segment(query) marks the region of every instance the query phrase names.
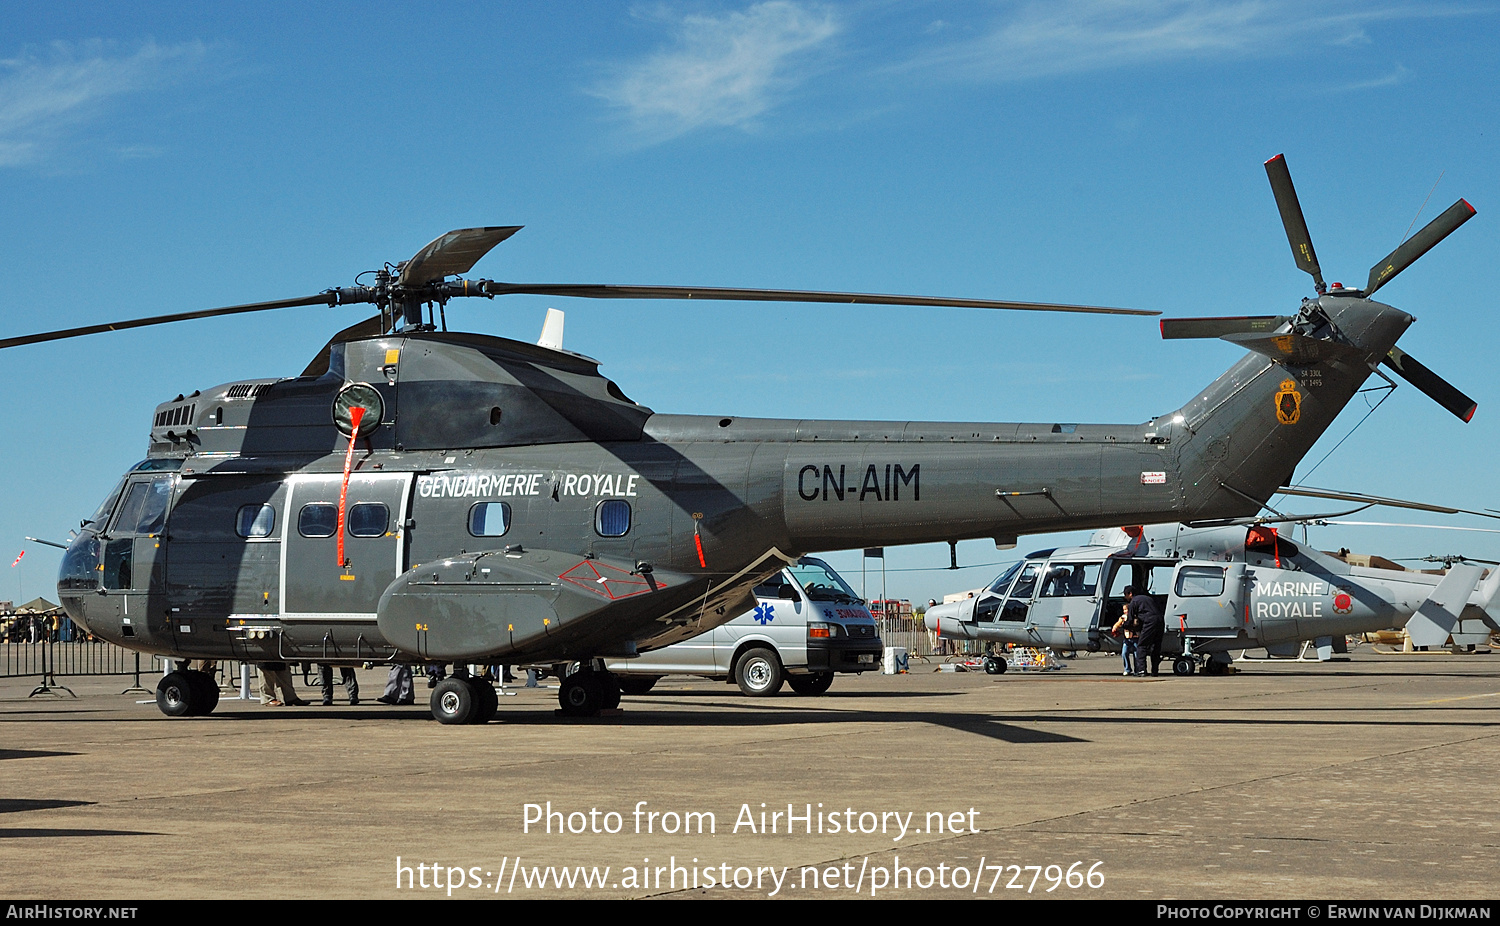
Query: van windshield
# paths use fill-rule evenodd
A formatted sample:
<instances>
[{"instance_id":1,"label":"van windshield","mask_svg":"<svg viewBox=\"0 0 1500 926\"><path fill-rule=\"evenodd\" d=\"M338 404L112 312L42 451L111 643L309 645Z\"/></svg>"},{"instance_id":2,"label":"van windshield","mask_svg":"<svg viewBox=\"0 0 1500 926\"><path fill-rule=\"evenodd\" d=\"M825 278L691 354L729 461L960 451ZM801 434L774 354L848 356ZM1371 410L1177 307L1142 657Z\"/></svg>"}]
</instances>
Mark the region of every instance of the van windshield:
<instances>
[{"instance_id":1,"label":"van windshield","mask_svg":"<svg viewBox=\"0 0 1500 926\"><path fill-rule=\"evenodd\" d=\"M832 568L818 560L804 559L788 568L795 580L804 590L810 600L849 604L861 603L861 599Z\"/></svg>"}]
</instances>

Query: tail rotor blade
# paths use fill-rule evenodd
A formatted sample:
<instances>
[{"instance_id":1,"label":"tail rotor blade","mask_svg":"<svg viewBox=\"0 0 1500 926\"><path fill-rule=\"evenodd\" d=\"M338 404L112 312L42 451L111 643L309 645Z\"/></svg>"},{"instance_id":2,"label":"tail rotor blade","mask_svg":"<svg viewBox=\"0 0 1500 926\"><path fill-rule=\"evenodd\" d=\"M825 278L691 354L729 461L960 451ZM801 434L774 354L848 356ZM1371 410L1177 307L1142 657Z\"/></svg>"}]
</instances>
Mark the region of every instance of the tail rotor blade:
<instances>
[{"instance_id":1,"label":"tail rotor blade","mask_svg":"<svg viewBox=\"0 0 1500 926\"><path fill-rule=\"evenodd\" d=\"M1466 423L1471 420L1477 408L1477 403L1425 366L1397 347L1393 347L1382 362L1411 384Z\"/></svg>"},{"instance_id":2,"label":"tail rotor blade","mask_svg":"<svg viewBox=\"0 0 1500 926\"><path fill-rule=\"evenodd\" d=\"M1300 204L1283 154L1279 154L1264 163L1296 263L1299 268L1313 276L1317 293L1322 294L1326 289Z\"/></svg>"},{"instance_id":3,"label":"tail rotor blade","mask_svg":"<svg viewBox=\"0 0 1500 926\"><path fill-rule=\"evenodd\" d=\"M1476 211L1467 201L1460 199L1416 234L1406 240L1385 258L1372 267L1364 293L1367 298L1387 282L1406 268L1474 215Z\"/></svg>"}]
</instances>

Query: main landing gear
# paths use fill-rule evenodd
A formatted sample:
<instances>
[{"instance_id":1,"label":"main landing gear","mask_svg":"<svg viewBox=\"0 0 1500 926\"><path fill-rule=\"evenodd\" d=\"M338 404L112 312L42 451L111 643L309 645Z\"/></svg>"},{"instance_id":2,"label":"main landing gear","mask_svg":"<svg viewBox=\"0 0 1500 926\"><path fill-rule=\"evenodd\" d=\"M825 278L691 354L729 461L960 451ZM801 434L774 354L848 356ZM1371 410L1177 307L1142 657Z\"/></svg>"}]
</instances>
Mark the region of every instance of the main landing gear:
<instances>
[{"instance_id":1,"label":"main landing gear","mask_svg":"<svg viewBox=\"0 0 1500 926\"><path fill-rule=\"evenodd\" d=\"M618 707L622 694L620 682L613 673L583 663L571 673L560 678L559 699L561 711L566 716L586 717L598 715L602 710L610 710Z\"/></svg>"},{"instance_id":2,"label":"main landing gear","mask_svg":"<svg viewBox=\"0 0 1500 926\"><path fill-rule=\"evenodd\" d=\"M441 723L450 725L465 724L485 724L494 718L498 708L499 696L492 684L487 679L467 677L449 677L438 683L432 691L430 706L433 717Z\"/></svg>"}]
</instances>

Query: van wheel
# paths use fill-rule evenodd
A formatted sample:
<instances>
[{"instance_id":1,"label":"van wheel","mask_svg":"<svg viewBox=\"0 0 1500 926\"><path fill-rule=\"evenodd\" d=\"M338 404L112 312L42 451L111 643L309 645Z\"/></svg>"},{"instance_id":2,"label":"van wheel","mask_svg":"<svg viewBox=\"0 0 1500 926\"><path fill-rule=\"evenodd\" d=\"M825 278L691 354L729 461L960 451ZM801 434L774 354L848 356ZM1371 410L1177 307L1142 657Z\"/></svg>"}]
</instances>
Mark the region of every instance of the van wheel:
<instances>
[{"instance_id":1,"label":"van wheel","mask_svg":"<svg viewBox=\"0 0 1500 926\"><path fill-rule=\"evenodd\" d=\"M661 678L658 676L617 676L620 689L625 695L643 695L649 692Z\"/></svg>"},{"instance_id":2,"label":"van wheel","mask_svg":"<svg viewBox=\"0 0 1500 926\"><path fill-rule=\"evenodd\" d=\"M747 650L737 662L735 669L735 680L743 693L749 696L767 696L776 694L781 689L784 679L784 672L778 657L773 651L762 648Z\"/></svg>"},{"instance_id":3,"label":"van wheel","mask_svg":"<svg viewBox=\"0 0 1500 926\"><path fill-rule=\"evenodd\" d=\"M820 695L828 691L835 676L830 672L805 675L790 675L787 680L793 691L800 695Z\"/></svg>"}]
</instances>

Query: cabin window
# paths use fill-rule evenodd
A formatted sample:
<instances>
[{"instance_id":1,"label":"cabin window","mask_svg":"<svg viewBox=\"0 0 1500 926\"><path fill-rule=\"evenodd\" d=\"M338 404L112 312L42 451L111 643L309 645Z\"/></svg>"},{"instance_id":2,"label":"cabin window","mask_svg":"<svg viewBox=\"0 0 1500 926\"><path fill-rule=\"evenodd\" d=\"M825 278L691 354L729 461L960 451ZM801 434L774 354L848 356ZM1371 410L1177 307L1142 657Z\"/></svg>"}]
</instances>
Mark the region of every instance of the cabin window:
<instances>
[{"instance_id":1,"label":"cabin window","mask_svg":"<svg viewBox=\"0 0 1500 926\"><path fill-rule=\"evenodd\" d=\"M1178 597L1217 597L1223 594L1225 585L1225 571L1223 567L1198 566L1184 566L1179 569L1175 590Z\"/></svg>"},{"instance_id":2,"label":"cabin window","mask_svg":"<svg viewBox=\"0 0 1500 926\"><path fill-rule=\"evenodd\" d=\"M628 502L616 499L609 499L600 503L596 510L595 527L598 534L604 537L622 537L629 531L631 520L631 508Z\"/></svg>"},{"instance_id":3,"label":"cabin window","mask_svg":"<svg viewBox=\"0 0 1500 926\"><path fill-rule=\"evenodd\" d=\"M502 502L483 502L475 505L469 510L468 529L473 537L497 537L505 535L508 531L511 523L511 510L509 504Z\"/></svg>"},{"instance_id":4,"label":"cabin window","mask_svg":"<svg viewBox=\"0 0 1500 926\"><path fill-rule=\"evenodd\" d=\"M368 538L385 536L389 523L389 512L386 506L380 503L360 503L349 508L347 521L349 533L355 537Z\"/></svg>"},{"instance_id":5,"label":"cabin window","mask_svg":"<svg viewBox=\"0 0 1500 926\"><path fill-rule=\"evenodd\" d=\"M261 538L270 536L274 530L275 516L274 508L269 505L251 505L241 506L237 514L236 531L241 538Z\"/></svg>"},{"instance_id":6,"label":"cabin window","mask_svg":"<svg viewBox=\"0 0 1500 926\"><path fill-rule=\"evenodd\" d=\"M1094 595L1097 587L1100 565L1096 563L1084 564L1057 564L1050 567L1043 585L1040 597L1089 597Z\"/></svg>"},{"instance_id":7,"label":"cabin window","mask_svg":"<svg viewBox=\"0 0 1500 926\"><path fill-rule=\"evenodd\" d=\"M298 526L299 533L304 537L311 538L333 537L336 532L338 515L336 506L326 503L306 504L299 513Z\"/></svg>"}]
</instances>

